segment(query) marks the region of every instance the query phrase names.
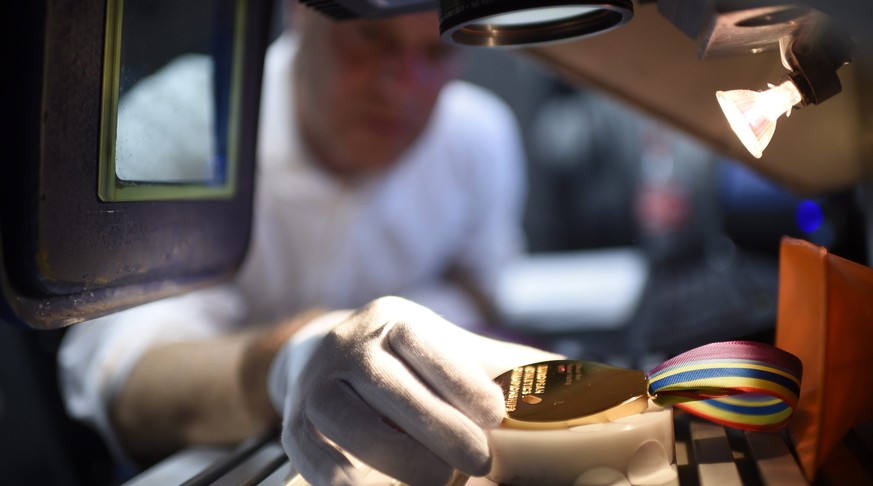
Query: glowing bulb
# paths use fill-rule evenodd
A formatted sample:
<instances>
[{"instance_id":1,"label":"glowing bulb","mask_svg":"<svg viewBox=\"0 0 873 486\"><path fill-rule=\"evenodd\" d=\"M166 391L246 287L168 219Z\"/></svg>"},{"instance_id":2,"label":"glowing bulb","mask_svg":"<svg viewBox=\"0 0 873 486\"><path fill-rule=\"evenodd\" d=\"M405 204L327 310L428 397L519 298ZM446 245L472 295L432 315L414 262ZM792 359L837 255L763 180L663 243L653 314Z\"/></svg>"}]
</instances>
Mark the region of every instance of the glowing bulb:
<instances>
[{"instance_id":1,"label":"glowing bulb","mask_svg":"<svg viewBox=\"0 0 873 486\"><path fill-rule=\"evenodd\" d=\"M802 102L802 97L794 83L789 80L784 82L778 86L771 86L768 90L759 92L748 90L716 91L716 95L719 103L732 129L749 152L756 158L760 158L774 133L777 119L784 113L787 117L792 107Z\"/></svg>"}]
</instances>

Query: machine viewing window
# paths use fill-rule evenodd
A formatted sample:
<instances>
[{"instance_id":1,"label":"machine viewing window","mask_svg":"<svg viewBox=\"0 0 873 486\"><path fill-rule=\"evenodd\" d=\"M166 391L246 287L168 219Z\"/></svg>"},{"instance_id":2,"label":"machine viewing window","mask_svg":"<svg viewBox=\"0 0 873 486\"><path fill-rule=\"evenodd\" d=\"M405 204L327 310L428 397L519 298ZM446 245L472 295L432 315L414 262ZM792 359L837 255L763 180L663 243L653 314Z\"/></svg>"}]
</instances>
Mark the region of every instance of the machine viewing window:
<instances>
[{"instance_id":1,"label":"machine viewing window","mask_svg":"<svg viewBox=\"0 0 873 486\"><path fill-rule=\"evenodd\" d=\"M245 0L219 0L131 2L107 0L102 106L99 196L105 201L164 200L229 198L234 194L236 182L234 178L239 128L235 122L240 106L241 66L245 19Z\"/></svg>"}]
</instances>

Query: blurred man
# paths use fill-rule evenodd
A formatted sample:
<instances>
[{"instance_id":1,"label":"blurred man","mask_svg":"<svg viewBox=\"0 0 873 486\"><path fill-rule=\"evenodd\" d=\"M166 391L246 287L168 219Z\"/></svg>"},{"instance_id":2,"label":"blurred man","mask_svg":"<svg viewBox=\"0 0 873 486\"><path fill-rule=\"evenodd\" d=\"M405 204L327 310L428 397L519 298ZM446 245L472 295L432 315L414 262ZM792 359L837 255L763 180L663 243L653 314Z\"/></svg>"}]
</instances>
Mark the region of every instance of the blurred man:
<instances>
[{"instance_id":1,"label":"blurred man","mask_svg":"<svg viewBox=\"0 0 873 486\"><path fill-rule=\"evenodd\" d=\"M65 397L71 414L94 424L118 454L146 464L191 443L232 443L283 423L283 443L294 465L313 483L353 483L354 472L334 444L406 482L439 484L455 467L470 475L487 473L490 457L482 429L499 425L502 409L500 392L489 378L513 365L543 359L544 352L483 339L449 323L473 326L487 322L497 271L523 248L520 222L523 190L521 143L510 111L493 96L469 84L451 80L458 70L457 53L439 41L436 14L429 12L388 19L333 22L309 11L298 11L296 28L280 37L268 52L265 71L253 240L245 265L232 284L145 306L72 328L59 355ZM311 308L360 310L324 313Z\"/></svg>"}]
</instances>

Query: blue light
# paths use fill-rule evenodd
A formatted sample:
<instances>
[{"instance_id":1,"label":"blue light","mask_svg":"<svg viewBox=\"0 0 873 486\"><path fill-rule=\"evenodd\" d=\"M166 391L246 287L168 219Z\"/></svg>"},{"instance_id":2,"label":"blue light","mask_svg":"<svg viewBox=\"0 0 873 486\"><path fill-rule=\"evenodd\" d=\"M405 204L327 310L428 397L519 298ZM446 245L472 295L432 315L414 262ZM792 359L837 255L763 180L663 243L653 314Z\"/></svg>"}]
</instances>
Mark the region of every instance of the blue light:
<instances>
[{"instance_id":1,"label":"blue light","mask_svg":"<svg viewBox=\"0 0 873 486\"><path fill-rule=\"evenodd\" d=\"M798 227L803 231L807 233L812 233L819 229L824 221L824 214L819 204L811 200L803 200L798 205L795 212L795 216Z\"/></svg>"}]
</instances>

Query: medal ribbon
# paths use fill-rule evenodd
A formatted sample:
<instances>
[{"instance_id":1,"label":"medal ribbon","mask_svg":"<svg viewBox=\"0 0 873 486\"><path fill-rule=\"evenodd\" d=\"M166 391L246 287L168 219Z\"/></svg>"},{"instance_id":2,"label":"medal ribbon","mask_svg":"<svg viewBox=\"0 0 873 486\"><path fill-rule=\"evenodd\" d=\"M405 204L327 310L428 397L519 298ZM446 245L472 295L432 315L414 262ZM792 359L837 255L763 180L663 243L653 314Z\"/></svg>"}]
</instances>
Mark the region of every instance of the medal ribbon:
<instances>
[{"instance_id":1,"label":"medal ribbon","mask_svg":"<svg viewBox=\"0 0 873 486\"><path fill-rule=\"evenodd\" d=\"M778 348L761 343L742 341L730 341L705 345L685 352L652 369L648 375L648 391L654 402L663 406L672 405L721 425L755 431L775 431L785 426L791 417L797 404L802 373L802 363L797 357Z\"/></svg>"}]
</instances>

